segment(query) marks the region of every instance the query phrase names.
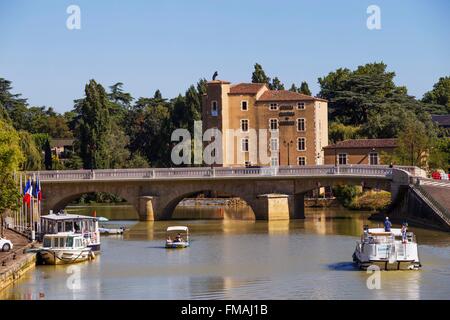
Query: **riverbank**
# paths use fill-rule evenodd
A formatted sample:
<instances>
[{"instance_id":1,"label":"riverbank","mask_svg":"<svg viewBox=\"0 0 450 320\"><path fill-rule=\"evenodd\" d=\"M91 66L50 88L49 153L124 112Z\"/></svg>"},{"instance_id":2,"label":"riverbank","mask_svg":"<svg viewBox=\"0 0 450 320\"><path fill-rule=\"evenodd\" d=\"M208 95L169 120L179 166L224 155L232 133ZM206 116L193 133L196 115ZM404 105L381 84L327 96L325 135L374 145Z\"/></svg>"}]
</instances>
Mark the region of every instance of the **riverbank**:
<instances>
[{"instance_id":1,"label":"riverbank","mask_svg":"<svg viewBox=\"0 0 450 320\"><path fill-rule=\"evenodd\" d=\"M11 230L5 230L5 237L13 242L13 249L9 252L0 252L0 291L10 286L18 280L27 272L33 269L36 263L36 255L33 253L24 253L25 249L29 248L33 245L27 241L29 240L21 235Z\"/></svg>"}]
</instances>

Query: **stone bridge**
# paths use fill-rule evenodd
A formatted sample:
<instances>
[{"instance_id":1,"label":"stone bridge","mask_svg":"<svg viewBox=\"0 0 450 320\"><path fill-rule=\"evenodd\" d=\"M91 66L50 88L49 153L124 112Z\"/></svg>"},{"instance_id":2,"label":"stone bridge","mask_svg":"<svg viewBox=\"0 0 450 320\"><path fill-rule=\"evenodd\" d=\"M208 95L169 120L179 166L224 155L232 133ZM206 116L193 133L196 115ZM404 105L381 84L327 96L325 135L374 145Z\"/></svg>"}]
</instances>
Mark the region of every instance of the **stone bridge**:
<instances>
[{"instance_id":1,"label":"stone bridge","mask_svg":"<svg viewBox=\"0 0 450 320\"><path fill-rule=\"evenodd\" d=\"M256 219L272 220L304 218L304 196L306 192L320 187L342 185L361 185L368 188L375 188L390 191L394 200L401 187L409 185L413 176L421 175L421 170L414 167L395 167L358 165L338 166L302 166L247 168L226 168L220 167L208 168L200 167L178 168L159 168L106 170L44 171L31 173L39 177L43 194L43 213L51 209L59 210L85 193L98 192L106 192L115 194L125 199L136 208L141 220L161 220L170 219L175 208L181 200L199 193L209 191L241 198L252 208Z\"/></svg>"}]
</instances>

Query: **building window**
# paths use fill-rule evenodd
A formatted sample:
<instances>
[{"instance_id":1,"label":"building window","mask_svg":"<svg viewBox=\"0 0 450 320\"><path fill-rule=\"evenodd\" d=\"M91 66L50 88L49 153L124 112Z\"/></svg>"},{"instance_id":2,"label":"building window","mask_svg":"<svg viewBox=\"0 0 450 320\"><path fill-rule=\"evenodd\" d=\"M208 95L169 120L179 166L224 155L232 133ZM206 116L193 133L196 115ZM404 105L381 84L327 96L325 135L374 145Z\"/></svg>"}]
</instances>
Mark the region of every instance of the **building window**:
<instances>
[{"instance_id":1,"label":"building window","mask_svg":"<svg viewBox=\"0 0 450 320\"><path fill-rule=\"evenodd\" d=\"M270 143L270 150L273 151L278 151L278 140L279 142L278 138L271 138Z\"/></svg>"},{"instance_id":2,"label":"building window","mask_svg":"<svg viewBox=\"0 0 450 320\"><path fill-rule=\"evenodd\" d=\"M345 153L342 153L338 154L338 164L341 165L346 165L347 163L347 154Z\"/></svg>"},{"instance_id":3,"label":"building window","mask_svg":"<svg viewBox=\"0 0 450 320\"><path fill-rule=\"evenodd\" d=\"M373 152L369 154L369 164L372 165L377 165L379 164L379 160L378 153L374 152Z\"/></svg>"},{"instance_id":4,"label":"building window","mask_svg":"<svg viewBox=\"0 0 450 320\"><path fill-rule=\"evenodd\" d=\"M306 157L298 157L298 165L303 166L307 165L306 164Z\"/></svg>"},{"instance_id":5,"label":"building window","mask_svg":"<svg viewBox=\"0 0 450 320\"><path fill-rule=\"evenodd\" d=\"M271 160L271 166L278 166L278 157L276 156L274 157L272 157Z\"/></svg>"},{"instance_id":6,"label":"building window","mask_svg":"<svg viewBox=\"0 0 450 320\"><path fill-rule=\"evenodd\" d=\"M298 118L297 121L297 130L300 131L306 131L306 126L305 119L303 118Z\"/></svg>"},{"instance_id":7,"label":"building window","mask_svg":"<svg viewBox=\"0 0 450 320\"><path fill-rule=\"evenodd\" d=\"M247 119L241 119L241 131L244 132L248 132L249 128L249 120Z\"/></svg>"},{"instance_id":8,"label":"building window","mask_svg":"<svg viewBox=\"0 0 450 320\"><path fill-rule=\"evenodd\" d=\"M269 119L269 127L271 131L277 131L278 129L278 119Z\"/></svg>"},{"instance_id":9,"label":"building window","mask_svg":"<svg viewBox=\"0 0 450 320\"><path fill-rule=\"evenodd\" d=\"M297 141L297 150L300 151L305 151L306 149L306 138L301 137L303 138L298 138Z\"/></svg>"},{"instance_id":10,"label":"building window","mask_svg":"<svg viewBox=\"0 0 450 320\"><path fill-rule=\"evenodd\" d=\"M278 104L276 103L270 103L269 108L269 110L278 110Z\"/></svg>"},{"instance_id":11,"label":"building window","mask_svg":"<svg viewBox=\"0 0 450 320\"><path fill-rule=\"evenodd\" d=\"M243 138L241 141L241 148L242 152L248 152L249 150L249 139L247 138Z\"/></svg>"},{"instance_id":12,"label":"building window","mask_svg":"<svg viewBox=\"0 0 450 320\"><path fill-rule=\"evenodd\" d=\"M212 101L211 104L211 112L212 116L218 116L218 105L217 101Z\"/></svg>"},{"instance_id":13,"label":"building window","mask_svg":"<svg viewBox=\"0 0 450 320\"><path fill-rule=\"evenodd\" d=\"M305 108L305 104L304 102L301 102L297 103L297 109L300 110L304 110Z\"/></svg>"},{"instance_id":14,"label":"building window","mask_svg":"<svg viewBox=\"0 0 450 320\"><path fill-rule=\"evenodd\" d=\"M248 101L244 100L242 101L241 102L241 110L243 111L247 111L248 109Z\"/></svg>"}]
</instances>

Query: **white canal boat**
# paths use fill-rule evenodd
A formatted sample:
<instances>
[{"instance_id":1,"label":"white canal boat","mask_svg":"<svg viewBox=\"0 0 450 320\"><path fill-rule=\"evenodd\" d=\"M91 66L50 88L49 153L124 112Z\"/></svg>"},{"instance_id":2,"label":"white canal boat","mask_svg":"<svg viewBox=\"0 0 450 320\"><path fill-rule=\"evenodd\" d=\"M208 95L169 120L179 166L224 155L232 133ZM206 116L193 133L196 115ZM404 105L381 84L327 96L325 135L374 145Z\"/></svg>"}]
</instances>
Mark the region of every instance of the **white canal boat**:
<instances>
[{"instance_id":1,"label":"white canal boat","mask_svg":"<svg viewBox=\"0 0 450 320\"><path fill-rule=\"evenodd\" d=\"M43 239L43 247L37 251L38 257L38 261L43 264L55 265L76 263L96 258L91 249L87 245L87 240L81 235L68 232L70 233L62 233L45 235Z\"/></svg>"},{"instance_id":2,"label":"white canal boat","mask_svg":"<svg viewBox=\"0 0 450 320\"><path fill-rule=\"evenodd\" d=\"M402 235L402 229L398 228L393 228L389 231L385 231L384 228L365 228L364 233L361 237L361 240L357 242L356 248L353 254L353 260L360 268L365 270L370 266L374 265L378 267L382 270L418 270L421 266L419 259L417 243L413 232L404 232Z\"/></svg>"},{"instance_id":3,"label":"white canal boat","mask_svg":"<svg viewBox=\"0 0 450 320\"><path fill-rule=\"evenodd\" d=\"M188 227L184 226L172 226L167 228L166 248L174 249L179 248L184 248L189 247L190 244L189 239L189 232Z\"/></svg>"},{"instance_id":4,"label":"white canal boat","mask_svg":"<svg viewBox=\"0 0 450 320\"><path fill-rule=\"evenodd\" d=\"M41 216L41 240L45 235L71 232L75 234L80 235L87 240L87 246L95 252L100 252L100 233L97 218L88 216L72 214L68 214L64 212L58 213L51 213L47 215Z\"/></svg>"}]
</instances>

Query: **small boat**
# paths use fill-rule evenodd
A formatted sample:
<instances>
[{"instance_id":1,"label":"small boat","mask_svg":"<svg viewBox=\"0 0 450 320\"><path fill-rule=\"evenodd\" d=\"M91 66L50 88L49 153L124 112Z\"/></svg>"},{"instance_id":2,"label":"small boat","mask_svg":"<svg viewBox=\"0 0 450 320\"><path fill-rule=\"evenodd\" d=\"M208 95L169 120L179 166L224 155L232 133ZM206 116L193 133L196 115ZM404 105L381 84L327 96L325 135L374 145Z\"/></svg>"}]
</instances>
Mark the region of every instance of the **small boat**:
<instances>
[{"instance_id":1,"label":"small boat","mask_svg":"<svg viewBox=\"0 0 450 320\"><path fill-rule=\"evenodd\" d=\"M365 228L361 240L357 242L356 248L353 254L353 260L359 268L365 270L370 266L374 265L383 270L418 270L421 266L418 254L418 249L415 235L411 232L402 233L402 229L398 228L393 228L389 231L385 231L384 228Z\"/></svg>"},{"instance_id":2,"label":"small boat","mask_svg":"<svg viewBox=\"0 0 450 320\"><path fill-rule=\"evenodd\" d=\"M166 248L184 248L189 247L190 242L189 241L189 232L188 227L184 226L172 226L167 228L167 233ZM172 240L171 234L173 237L174 233L178 233L177 234ZM183 236L184 234L185 238L183 240Z\"/></svg>"},{"instance_id":3,"label":"small boat","mask_svg":"<svg viewBox=\"0 0 450 320\"><path fill-rule=\"evenodd\" d=\"M87 240L81 235L70 232L66 233L50 234L44 236L43 241L43 247L37 251L39 261L43 264L57 265L62 264L68 264L80 262L96 258L95 255L91 249L87 245Z\"/></svg>"},{"instance_id":4,"label":"small boat","mask_svg":"<svg viewBox=\"0 0 450 320\"><path fill-rule=\"evenodd\" d=\"M110 220L105 217L99 217L96 219L100 222L107 222Z\"/></svg>"},{"instance_id":5,"label":"small boat","mask_svg":"<svg viewBox=\"0 0 450 320\"><path fill-rule=\"evenodd\" d=\"M116 228L111 228L99 227L98 231L99 229L100 234L105 235L119 235L124 233L125 229L124 227Z\"/></svg>"}]
</instances>

